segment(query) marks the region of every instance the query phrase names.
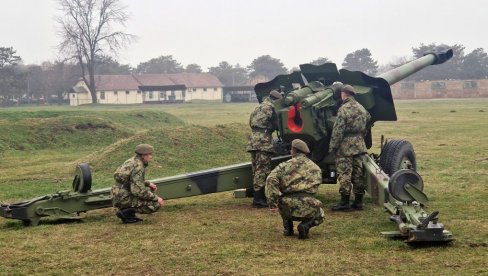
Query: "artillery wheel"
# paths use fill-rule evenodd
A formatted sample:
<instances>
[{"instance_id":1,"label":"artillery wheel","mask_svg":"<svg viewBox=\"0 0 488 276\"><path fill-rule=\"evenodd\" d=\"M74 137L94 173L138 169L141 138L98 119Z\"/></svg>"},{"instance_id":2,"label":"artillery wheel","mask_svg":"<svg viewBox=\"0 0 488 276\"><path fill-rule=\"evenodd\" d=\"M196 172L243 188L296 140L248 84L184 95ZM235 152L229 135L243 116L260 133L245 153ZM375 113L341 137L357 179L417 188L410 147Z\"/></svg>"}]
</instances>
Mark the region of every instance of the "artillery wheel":
<instances>
[{"instance_id":1,"label":"artillery wheel","mask_svg":"<svg viewBox=\"0 0 488 276\"><path fill-rule=\"evenodd\" d=\"M81 193L85 193L91 190L92 180L90 168L88 164L86 163L80 163L77 167L75 172L75 176L72 184L73 190L73 191Z\"/></svg>"},{"instance_id":2,"label":"artillery wheel","mask_svg":"<svg viewBox=\"0 0 488 276\"><path fill-rule=\"evenodd\" d=\"M412 170L408 169L400 169L391 176L388 184L388 188L391 195L397 200L404 202L410 203L416 200L407 192L406 187L407 184L416 188L422 192L424 187L423 181L420 175L416 172Z\"/></svg>"},{"instance_id":3,"label":"artillery wheel","mask_svg":"<svg viewBox=\"0 0 488 276\"><path fill-rule=\"evenodd\" d=\"M389 140L383 147L380 158L379 164L383 171L390 176L397 171L401 169L408 169L416 171L416 156L413 147L409 141L403 140Z\"/></svg>"}]
</instances>

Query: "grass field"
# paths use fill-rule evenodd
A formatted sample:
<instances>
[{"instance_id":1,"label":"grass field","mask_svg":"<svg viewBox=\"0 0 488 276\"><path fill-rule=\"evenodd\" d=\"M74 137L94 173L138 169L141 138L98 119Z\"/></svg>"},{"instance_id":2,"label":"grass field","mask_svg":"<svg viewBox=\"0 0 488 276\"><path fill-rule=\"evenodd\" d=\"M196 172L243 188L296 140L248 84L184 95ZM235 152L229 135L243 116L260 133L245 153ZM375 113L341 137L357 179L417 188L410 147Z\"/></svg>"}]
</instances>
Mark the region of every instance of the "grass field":
<instances>
[{"instance_id":1,"label":"grass field","mask_svg":"<svg viewBox=\"0 0 488 276\"><path fill-rule=\"evenodd\" d=\"M250 207L251 199L235 199L230 192L167 201L162 211L145 217L144 223L123 226L110 208L88 212L82 222L70 223L46 221L35 227L23 227L21 222L0 218L0 275L46 274L51 275L92 274L97 275L231 275L314 275L488 275L488 99L455 99L449 100L396 101L398 122L378 122L373 129L374 141L373 152L378 152L381 133L390 139L407 139L413 144L417 155L418 171L422 175L430 202L428 210L440 210L440 219L457 239L449 246L435 246L412 247L399 240L389 240L380 235L381 231L397 229L380 206L373 205L367 195L365 211L340 214L332 213L327 209L325 223L311 230L311 239L304 241L282 237L280 215ZM141 142L153 143L157 153L147 172L146 178L156 178L250 161L244 149L248 118L256 104L197 103L180 105L130 106L40 107L0 109L0 202L12 202L70 188L75 165L80 162L90 162L95 188L109 187L112 182L112 173L119 164L130 157L134 146ZM339 199L338 185L322 185L319 197L328 207Z\"/></svg>"}]
</instances>

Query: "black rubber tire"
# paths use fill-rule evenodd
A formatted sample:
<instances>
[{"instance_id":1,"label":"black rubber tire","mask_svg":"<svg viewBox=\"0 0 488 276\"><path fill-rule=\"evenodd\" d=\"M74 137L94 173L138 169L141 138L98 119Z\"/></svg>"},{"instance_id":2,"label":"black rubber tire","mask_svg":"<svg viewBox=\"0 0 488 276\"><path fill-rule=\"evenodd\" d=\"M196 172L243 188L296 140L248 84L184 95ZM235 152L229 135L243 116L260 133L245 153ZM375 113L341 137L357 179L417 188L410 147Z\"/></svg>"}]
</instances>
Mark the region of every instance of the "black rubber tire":
<instances>
[{"instance_id":1,"label":"black rubber tire","mask_svg":"<svg viewBox=\"0 0 488 276\"><path fill-rule=\"evenodd\" d=\"M403 140L389 140L384 146L380 157L379 164L383 171L390 176L397 171L401 169L410 169L416 172L416 156L413 147L409 141Z\"/></svg>"},{"instance_id":2,"label":"black rubber tire","mask_svg":"<svg viewBox=\"0 0 488 276\"><path fill-rule=\"evenodd\" d=\"M88 164L86 163L80 163L77 167L75 177L73 181L72 188L73 186L73 191L81 193L85 193L91 190L92 182L92 180L90 168Z\"/></svg>"},{"instance_id":3,"label":"black rubber tire","mask_svg":"<svg viewBox=\"0 0 488 276\"><path fill-rule=\"evenodd\" d=\"M290 154L291 144L285 142L280 139L276 138L274 138L273 141L273 145L275 152L273 155L273 157L283 156L288 155Z\"/></svg>"},{"instance_id":4,"label":"black rubber tire","mask_svg":"<svg viewBox=\"0 0 488 276\"><path fill-rule=\"evenodd\" d=\"M317 163L318 163L324 159L327 155L329 150L330 139L330 135L328 135L328 136L319 140L311 150L311 160Z\"/></svg>"}]
</instances>

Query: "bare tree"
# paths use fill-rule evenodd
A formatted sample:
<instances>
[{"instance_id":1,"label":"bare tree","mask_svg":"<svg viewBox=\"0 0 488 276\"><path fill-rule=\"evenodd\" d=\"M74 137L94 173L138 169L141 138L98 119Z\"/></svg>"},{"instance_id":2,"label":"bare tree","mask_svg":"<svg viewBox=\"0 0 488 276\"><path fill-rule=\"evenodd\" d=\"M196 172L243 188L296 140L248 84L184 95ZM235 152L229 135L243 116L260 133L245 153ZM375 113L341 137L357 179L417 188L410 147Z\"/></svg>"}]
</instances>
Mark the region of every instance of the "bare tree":
<instances>
[{"instance_id":1,"label":"bare tree","mask_svg":"<svg viewBox=\"0 0 488 276\"><path fill-rule=\"evenodd\" d=\"M59 34L63 41L57 47L70 58L76 59L81 67L81 76L89 88L92 98L92 104L97 102L96 94L95 77L96 56L109 52L116 55L119 50L127 45L134 37L133 35L119 31L114 31L114 27L124 27L128 19L128 15L125 10L125 6L120 5L120 0L59 0L60 8L64 15L56 18L61 27ZM86 70L88 74L88 80L86 74Z\"/></svg>"}]
</instances>

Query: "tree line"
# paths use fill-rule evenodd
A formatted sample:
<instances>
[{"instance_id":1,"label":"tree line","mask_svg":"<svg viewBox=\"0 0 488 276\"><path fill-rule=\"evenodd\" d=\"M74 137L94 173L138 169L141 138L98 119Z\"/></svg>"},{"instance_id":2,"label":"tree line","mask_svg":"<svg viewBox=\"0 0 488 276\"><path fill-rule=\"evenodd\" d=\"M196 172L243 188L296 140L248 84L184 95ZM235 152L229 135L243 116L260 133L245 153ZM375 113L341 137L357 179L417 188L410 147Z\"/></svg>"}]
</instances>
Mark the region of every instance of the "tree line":
<instances>
[{"instance_id":1,"label":"tree line","mask_svg":"<svg viewBox=\"0 0 488 276\"><path fill-rule=\"evenodd\" d=\"M121 5L120 0L58 0L62 14L56 19L59 29L60 42L58 48L64 59L43 62L39 65L24 65L21 58L12 47L0 45L0 102L15 103L45 96L61 99L79 79L83 79L89 88L94 104L96 101L95 74L150 74L187 72L192 73L208 72L214 75L226 86L251 85L256 79L263 81L272 79L276 76L298 70L298 67L287 69L280 59L267 55L258 56L247 67L223 61L205 70L195 63L184 66L171 55L162 55L140 63L135 68L127 64L120 64L115 58L122 48L131 42L135 36L122 31L128 19L125 7ZM371 51L366 48L359 49L346 55L339 67L353 71L361 71L371 76L375 76L417 58L439 46L452 48L455 56L449 61L434 68L429 67L409 77L410 80L479 79L488 77L488 56L483 48L478 48L467 54L464 53L465 48L462 44L448 45L433 43L412 47L412 57L405 56L381 66L372 57ZM318 65L331 62L327 57L319 57L307 63Z\"/></svg>"},{"instance_id":2,"label":"tree line","mask_svg":"<svg viewBox=\"0 0 488 276\"><path fill-rule=\"evenodd\" d=\"M54 62L46 61L39 65L24 65L21 58L12 47L0 47L0 97L12 103L28 102L43 97L53 97L57 99L62 99L66 93L83 75L80 65L76 62L59 60ZM204 71L199 64L189 64L184 66L170 55L163 55L141 63L135 67L125 64L121 64L112 57L104 55L96 55L94 61L94 74L106 75L117 74L149 74L172 73L202 73L207 72L214 75L226 86L252 85L252 80L258 77L269 80L280 74L286 74L299 69L295 68L287 69L281 60L268 55L258 56L249 66L233 65L226 61L222 61ZM483 48L478 48L465 55L463 45L456 44L451 46L455 54L451 60L443 64L432 67L428 67L409 77L408 80L418 81L425 80L470 79L482 79L488 77L488 56ZM360 49L346 55L343 61L339 67L353 71L361 71L371 76L375 76L422 56L439 46L433 43L412 47L412 58L402 57L385 65L380 65L372 57L371 51L366 48ZM331 62L327 57L320 57L307 63L318 65Z\"/></svg>"}]
</instances>

